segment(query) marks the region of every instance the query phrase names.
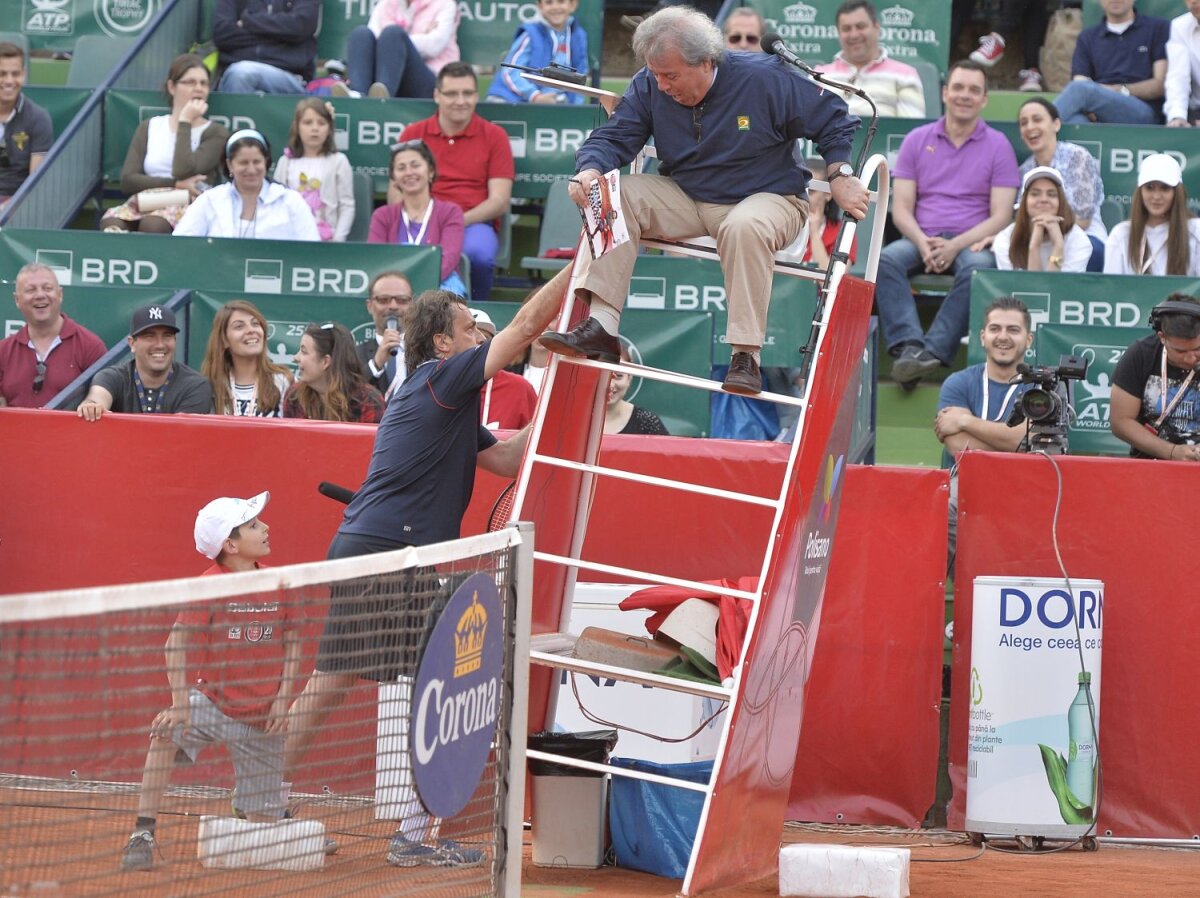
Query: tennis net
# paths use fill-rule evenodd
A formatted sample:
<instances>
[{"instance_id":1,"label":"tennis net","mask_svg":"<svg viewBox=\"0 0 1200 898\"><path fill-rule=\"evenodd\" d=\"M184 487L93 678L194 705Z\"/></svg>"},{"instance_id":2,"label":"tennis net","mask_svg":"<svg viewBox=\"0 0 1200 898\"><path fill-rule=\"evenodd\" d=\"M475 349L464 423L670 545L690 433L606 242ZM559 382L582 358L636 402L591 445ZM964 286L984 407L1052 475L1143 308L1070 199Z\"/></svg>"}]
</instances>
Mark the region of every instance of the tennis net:
<instances>
[{"instance_id":1,"label":"tennis net","mask_svg":"<svg viewBox=\"0 0 1200 898\"><path fill-rule=\"evenodd\" d=\"M515 896L519 890L523 774L511 778L516 608L528 603L531 533L520 526L482 536L377 555L185 580L0 597L0 896L303 895Z\"/></svg>"}]
</instances>

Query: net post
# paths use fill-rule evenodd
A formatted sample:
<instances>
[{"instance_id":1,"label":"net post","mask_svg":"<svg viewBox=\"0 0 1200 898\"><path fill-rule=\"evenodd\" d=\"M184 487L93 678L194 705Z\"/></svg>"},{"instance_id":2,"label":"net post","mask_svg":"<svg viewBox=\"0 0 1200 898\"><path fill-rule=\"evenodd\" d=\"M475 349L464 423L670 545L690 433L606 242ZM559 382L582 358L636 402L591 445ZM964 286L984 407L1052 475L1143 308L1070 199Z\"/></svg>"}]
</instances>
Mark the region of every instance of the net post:
<instances>
[{"instance_id":1,"label":"net post","mask_svg":"<svg viewBox=\"0 0 1200 898\"><path fill-rule=\"evenodd\" d=\"M533 571L534 527L531 521L520 521L510 524L521 537L516 549L515 578L516 601L515 606L512 705L510 720L510 742L507 805L505 811L506 835L506 865L503 877L497 882L501 889L499 898L519 898L521 891L524 811L526 788L526 755L529 712L529 661L533 592Z\"/></svg>"}]
</instances>

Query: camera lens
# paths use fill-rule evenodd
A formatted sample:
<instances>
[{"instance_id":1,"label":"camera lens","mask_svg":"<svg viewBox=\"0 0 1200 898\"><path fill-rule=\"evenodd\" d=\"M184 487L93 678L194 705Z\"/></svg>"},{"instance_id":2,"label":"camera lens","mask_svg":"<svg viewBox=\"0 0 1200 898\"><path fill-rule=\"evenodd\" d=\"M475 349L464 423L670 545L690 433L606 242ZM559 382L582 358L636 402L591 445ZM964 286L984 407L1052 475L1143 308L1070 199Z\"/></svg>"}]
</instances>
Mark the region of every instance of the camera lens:
<instances>
[{"instance_id":1,"label":"camera lens","mask_svg":"<svg viewBox=\"0 0 1200 898\"><path fill-rule=\"evenodd\" d=\"M1032 388L1021 397L1021 406L1026 418L1035 423L1041 423L1057 418L1059 411L1059 399L1054 393L1041 388Z\"/></svg>"}]
</instances>

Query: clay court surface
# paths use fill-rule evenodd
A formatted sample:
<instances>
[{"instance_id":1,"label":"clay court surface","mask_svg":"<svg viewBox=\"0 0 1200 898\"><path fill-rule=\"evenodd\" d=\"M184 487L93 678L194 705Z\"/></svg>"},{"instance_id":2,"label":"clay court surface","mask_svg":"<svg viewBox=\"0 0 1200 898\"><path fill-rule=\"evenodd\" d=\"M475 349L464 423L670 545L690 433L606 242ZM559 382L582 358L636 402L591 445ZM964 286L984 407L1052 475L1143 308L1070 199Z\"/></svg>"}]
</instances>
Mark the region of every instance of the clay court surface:
<instances>
[{"instance_id":1,"label":"clay court surface","mask_svg":"<svg viewBox=\"0 0 1200 898\"><path fill-rule=\"evenodd\" d=\"M453 895L453 882L465 883L481 871L450 871L422 868L399 870L381 863L391 826L373 820L368 808L312 808L304 816L322 819L342 847L321 872L207 871L195 860L197 813L226 813L227 802L189 802L187 812L160 817L161 867L146 873L121 873L117 868L120 852L131 829L131 814L109 796L100 801L77 795L69 805L50 807L0 803L0 832L5 833L0 862L10 872L34 862L42 872L38 879L59 881L60 887L20 893L45 898L110 895L122 898L182 898L186 896L336 896ZM938 831L865 830L857 827L787 827L782 835L783 841L908 847L912 850L911 894L923 898L987 898L1009 896L1079 896L1083 898L1128 898L1134 896L1170 898L1200 895L1200 850L1101 845L1097 852L1085 852L1077 848L1053 854L984 852L957 834ZM538 868L531 865L529 838L526 833L523 894L532 898L585 895L594 898L668 898L679 893L681 882L621 869L577 870ZM773 875L746 886L707 893L722 898L761 898L780 894ZM20 844L22 832L57 844L34 855Z\"/></svg>"}]
</instances>

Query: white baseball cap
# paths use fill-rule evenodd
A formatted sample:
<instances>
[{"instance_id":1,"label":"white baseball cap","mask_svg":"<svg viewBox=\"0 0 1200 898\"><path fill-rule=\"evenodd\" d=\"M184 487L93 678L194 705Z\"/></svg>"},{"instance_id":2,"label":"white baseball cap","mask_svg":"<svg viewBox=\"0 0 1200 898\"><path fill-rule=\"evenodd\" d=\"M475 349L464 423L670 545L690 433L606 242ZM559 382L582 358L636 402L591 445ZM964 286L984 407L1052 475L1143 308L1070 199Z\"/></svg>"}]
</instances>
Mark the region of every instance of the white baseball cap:
<instances>
[{"instance_id":1,"label":"white baseball cap","mask_svg":"<svg viewBox=\"0 0 1200 898\"><path fill-rule=\"evenodd\" d=\"M1049 166L1038 166L1033 168L1025 174L1017 200L1013 208L1019 210L1026 192L1033 181L1040 179L1048 179L1056 183L1059 189L1061 200L1066 201L1063 177L1059 171Z\"/></svg>"},{"instance_id":2,"label":"white baseball cap","mask_svg":"<svg viewBox=\"0 0 1200 898\"><path fill-rule=\"evenodd\" d=\"M1140 187L1153 182L1159 182L1173 188L1182 182L1182 173L1178 161L1170 155L1162 153L1157 153L1145 157L1140 164L1138 170L1137 186Z\"/></svg>"},{"instance_id":3,"label":"white baseball cap","mask_svg":"<svg viewBox=\"0 0 1200 898\"><path fill-rule=\"evenodd\" d=\"M486 332L493 336L497 334L497 328L490 316L483 310L472 308L470 312L475 321L477 328Z\"/></svg>"},{"instance_id":4,"label":"white baseball cap","mask_svg":"<svg viewBox=\"0 0 1200 898\"><path fill-rule=\"evenodd\" d=\"M234 528L246 523L258 516L269 501L270 493L265 491L249 499L223 497L212 500L198 512L194 528L195 544L198 552L211 559L215 559L221 552L224 542Z\"/></svg>"}]
</instances>

